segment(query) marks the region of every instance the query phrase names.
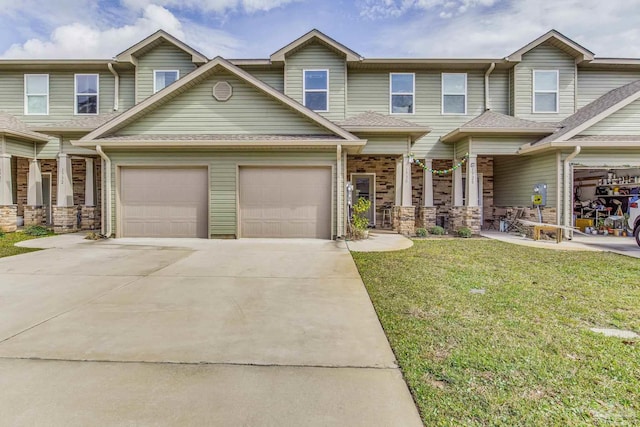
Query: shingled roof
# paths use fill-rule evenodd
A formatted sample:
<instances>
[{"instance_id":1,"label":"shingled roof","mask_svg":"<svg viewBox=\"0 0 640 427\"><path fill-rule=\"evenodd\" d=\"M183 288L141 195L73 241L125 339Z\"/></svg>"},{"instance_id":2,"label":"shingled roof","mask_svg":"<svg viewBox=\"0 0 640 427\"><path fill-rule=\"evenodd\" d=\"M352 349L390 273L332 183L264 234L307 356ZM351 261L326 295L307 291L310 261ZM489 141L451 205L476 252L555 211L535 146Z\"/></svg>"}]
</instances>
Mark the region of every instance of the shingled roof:
<instances>
[{"instance_id":1,"label":"shingled roof","mask_svg":"<svg viewBox=\"0 0 640 427\"><path fill-rule=\"evenodd\" d=\"M33 126L31 127L43 132L78 131L91 131L101 126L122 113L120 112L109 113L96 115L78 117L73 119L52 124L39 126L37 127Z\"/></svg>"},{"instance_id":2,"label":"shingled roof","mask_svg":"<svg viewBox=\"0 0 640 427\"><path fill-rule=\"evenodd\" d=\"M354 116L338 123L342 127L348 128L351 127L365 127L396 128L412 128L421 127L420 125L398 118L385 115L371 111L367 111L367 112Z\"/></svg>"},{"instance_id":3,"label":"shingled roof","mask_svg":"<svg viewBox=\"0 0 640 427\"><path fill-rule=\"evenodd\" d=\"M47 141L51 138L47 135L30 130L27 125L16 117L8 113L0 112L0 133L4 133L22 139L41 141L43 142Z\"/></svg>"}]
</instances>

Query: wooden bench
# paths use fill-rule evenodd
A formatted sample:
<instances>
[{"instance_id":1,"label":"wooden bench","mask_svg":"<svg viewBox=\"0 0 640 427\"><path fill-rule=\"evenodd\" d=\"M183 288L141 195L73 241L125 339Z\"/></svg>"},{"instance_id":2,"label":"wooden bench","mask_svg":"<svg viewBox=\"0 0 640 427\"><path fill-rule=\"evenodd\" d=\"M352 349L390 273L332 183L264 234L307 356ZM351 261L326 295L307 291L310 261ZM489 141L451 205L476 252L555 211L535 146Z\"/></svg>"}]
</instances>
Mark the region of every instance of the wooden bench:
<instances>
[{"instance_id":1,"label":"wooden bench","mask_svg":"<svg viewBox=\"0 0 640 427\"><path fill-rule=\"evenodd\" d=\"M557 243L561 243L563 235L561 226L551 225L534 225L533 235L533 239L537 241L540 239L540 235L542 231L550 231L556 233L556 239Z\"/></svg>"}]
</instances>

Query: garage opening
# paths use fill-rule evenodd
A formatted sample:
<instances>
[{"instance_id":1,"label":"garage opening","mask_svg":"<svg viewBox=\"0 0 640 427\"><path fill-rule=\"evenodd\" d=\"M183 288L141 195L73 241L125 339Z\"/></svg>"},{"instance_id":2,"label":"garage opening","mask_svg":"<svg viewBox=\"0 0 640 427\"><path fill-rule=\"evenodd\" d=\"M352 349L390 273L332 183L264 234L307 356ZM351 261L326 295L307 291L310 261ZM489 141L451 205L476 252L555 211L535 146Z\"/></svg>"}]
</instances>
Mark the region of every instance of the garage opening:
<instances>
[{"instance_id":1,"label":"garage opening","mask_svg":"<svg viewBox=\"0 0 640 427\"><path fill-rule=\"evenodd\" d=\"M605 237L631 237L634 231L640 223L640 209L638 205L638 194L640 190L640 167L626 168L598 168L574 167L573 184L573 203L574 225L582 231L592 235Z\"/></svg>"},{"instance_id":2,"label":"garage opening","mask_svg":"<svg viewBox=\"0 0 640 427\"><path fill-rule=\"evenodd\" d=\"M120 169L121 237L187 237L208 238L208 168L145 168L123 167Z\"/></svg>"},{"instance_id":3,"label":"garage opening","mask_svg":"<svg viewBox=\"0 0 640 427\"><path fill-rule=\"evenodd\" d=\"M240 236L252 238L308 238L331 239L331 208L332 180L330 167L241 167L239 173L239 194Z\"/></svg>"}]
</instances>

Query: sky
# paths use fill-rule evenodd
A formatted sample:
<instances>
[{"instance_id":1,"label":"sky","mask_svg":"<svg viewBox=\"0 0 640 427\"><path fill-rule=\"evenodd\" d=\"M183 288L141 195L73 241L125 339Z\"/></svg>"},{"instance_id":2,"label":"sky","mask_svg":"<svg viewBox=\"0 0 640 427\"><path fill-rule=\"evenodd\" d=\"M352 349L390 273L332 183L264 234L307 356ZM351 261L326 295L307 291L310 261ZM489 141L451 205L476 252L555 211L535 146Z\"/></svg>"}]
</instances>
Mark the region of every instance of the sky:
<instances>
[{"instance_id":1,"label":"sky","mask_svg":"<svg viewBox=\"0 0 640 427\"><path fill-rule=\"evenodd\" d=\"M0 0L0 58L110 58L159 29L163 29L210 57L220 55L226 58L265 58L314 27L367 58L383 57L466 58L503 58L551 29L556 29L601 57L640 58L640 0L292 0Z\"/></svg>"}]
</instances>

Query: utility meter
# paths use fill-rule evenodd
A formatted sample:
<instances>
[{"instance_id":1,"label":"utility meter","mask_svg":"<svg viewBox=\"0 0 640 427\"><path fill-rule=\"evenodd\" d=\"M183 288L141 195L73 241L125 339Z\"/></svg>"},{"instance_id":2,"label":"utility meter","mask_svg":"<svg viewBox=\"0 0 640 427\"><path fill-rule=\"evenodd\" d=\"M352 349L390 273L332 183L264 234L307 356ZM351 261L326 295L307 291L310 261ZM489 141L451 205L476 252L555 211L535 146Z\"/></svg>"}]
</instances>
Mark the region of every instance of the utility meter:
<instances>
[{"instance_id":1,"label":"utility meter","mask_svg":"<svg viewBox=\"0 0 640 427\"><path fill-rule=\"evenodd\" d=\"M546 206L547 192L547 185L543 183L538 183L533 186L532 202L533 206L542 206L540 207Z\"/></svg>"}]
</instances>

